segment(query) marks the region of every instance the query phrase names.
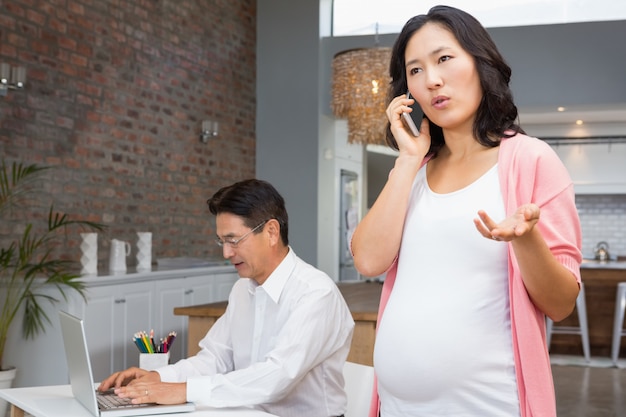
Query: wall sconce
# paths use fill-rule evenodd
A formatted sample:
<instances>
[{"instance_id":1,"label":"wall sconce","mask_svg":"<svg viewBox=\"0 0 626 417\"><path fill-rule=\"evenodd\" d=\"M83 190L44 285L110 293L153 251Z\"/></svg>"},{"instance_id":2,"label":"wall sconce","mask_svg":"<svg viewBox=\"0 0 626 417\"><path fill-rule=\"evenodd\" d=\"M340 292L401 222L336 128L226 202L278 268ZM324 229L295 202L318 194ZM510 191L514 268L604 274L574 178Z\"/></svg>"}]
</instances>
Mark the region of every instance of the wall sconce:
<instances>
[{"instance_id":1,"label":"wall sconce","mask_svg":"<svg viewBox=\"0 0 626 417\"><path fill-rule=\"evenodd\" d=\"M21 89L24 87L26 80L26 69L20 66L16 66L12 67L9 63L0 63L0 96L6 96L9 89Z\"/></svg>"},{"instance_id":2,"label":"wall sconce","mask_svg":"<svg viewBox=\"0 0 626 417\"><path fill-rule=\"evenodd\" d=\"M219 125L217 121L206 120L202 122L202 129L200 137L201 142L206 143L208 142L209 138L218 136L218 131Z\"/></svg>"}]
</instances>

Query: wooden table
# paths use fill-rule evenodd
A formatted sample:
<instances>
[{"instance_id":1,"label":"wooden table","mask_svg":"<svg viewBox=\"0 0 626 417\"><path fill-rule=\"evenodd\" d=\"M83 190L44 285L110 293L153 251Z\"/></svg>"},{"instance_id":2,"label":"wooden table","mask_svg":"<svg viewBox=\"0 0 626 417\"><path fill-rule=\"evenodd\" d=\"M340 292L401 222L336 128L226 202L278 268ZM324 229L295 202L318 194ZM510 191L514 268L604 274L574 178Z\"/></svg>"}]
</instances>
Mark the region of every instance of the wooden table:
<instances>
[{"instance_id":1,"label":"wooden table","mask_svg":"<svg viewBox=\"0 0 626 417\"><path fill-rule=\"evenodd\" d=\"M373 353L379 300L383 283L374 282L340 283L338 286L347 303L355 322L355 328L351 347L347 361L373 366ZM225 312L227 301L215 303L184 307L178 307L174 309L174 315L188 316L188 356L194 355L199 351L198 344L219 317Z\"/></svg>"}]
</instances>

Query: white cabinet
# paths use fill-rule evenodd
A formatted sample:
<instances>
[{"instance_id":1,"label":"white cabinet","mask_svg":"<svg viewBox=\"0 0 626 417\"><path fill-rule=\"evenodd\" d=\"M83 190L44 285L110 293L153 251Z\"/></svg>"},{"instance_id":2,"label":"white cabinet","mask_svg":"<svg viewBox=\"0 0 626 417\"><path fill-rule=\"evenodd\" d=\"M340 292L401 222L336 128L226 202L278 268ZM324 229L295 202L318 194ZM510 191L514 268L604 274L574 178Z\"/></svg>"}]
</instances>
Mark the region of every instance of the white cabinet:
<instances>
[{"instance_id":1,"label":"white cabinet","mask_svg":"<svg viewBox=\"0 0 626 417\"><path fill-rule=\"evenodd\" d=\"M118 370L124 369L130 366L137 366L139 362L139 351L132 341L132 335L141 330L149 331L152 326L154 303L153 298L154 294L152 281L151 282L129 283L121 285L97 286L88 288L87 303L82 306L85 329L90 356L95 380L100 381Z\"/></svg>"},{"instance_id":2,"label":"white cabinet","mask_svg":"<svg viewBox=\"0 0 626 417\"><path fill-rule=\"evenodd\" d=\"M170 351L170 361L174 362L182 358L182 352L186 352L184 330L186 327L186 323L181 317L173 315L173 308L186 305L186 301L188 289L185 288L185 278L178 278L169 280L160 281L155 284L155 292L156 318L154 325L155 334L160 338L164 337L171 331L177 332L177 337Z\"/></svg>"},{"instance_id":3,"label":"white cabinet","mask_svg":"<svg viewBox=\"0 0 626 417\"><path fill-rule=\"evenodd\" d=\"M187 350L187 316L175 316L173 312L174 308L179 307L210 303L227 299L233 285L238 278L237 273L230 272L195 276L156 282L155 286L156 318L154 328L157 335L165 335L171 331L177 331L177 337L170 354L170 361L174 362L184 357Z\"/></svg>"},{"instance_id":4,"label":"white cabinet","mask_svg":"<svg viewBox=\"0 0 626 417\"><path fill-rule=\"evenodd\" d=\"M567 168L574 183L576 194L626 194L626 144L622 143L588 144L573 144L557 142L551 145Z\"/></svg>"},{"instance_id":5,"label":"white cabinet","mask_svg":"<svg viewBox=\"0 0 626 417\"><path fill-rule=\"evenodd\" d=\"M61 300L56 306L45 306L45 310L52 323L34 340L24 340L21 335L21 316L10 330L10 339L7 343L5 359L7 363L18 368L18 377L15 382L15 387L67 384L69 379L57 310L61 309L84 319L88 345L95 380L101 380L116 371L139 364L139 351L132 341L132 335L138 331L154 329L157 339L171 330L179 331L174 347L176 352L186 352L187 317L175 316L172 310L176 307L208 303L227 299L230 290L238 277L232 265L200 268L132 273L120 275L83 278L87 291L87 301L72 293L66 303L54 288L49 289L50 295Z\"/></svg>"},{"instance_id":6,"label":"white cabinet","mask_svg":"<svg viewBox=\"0 0 626 417\"><path fill-rule=\"evenodd\" d=\"M228 273L217 274L213 281L214 283L213 300L209 302L214 302L228 300L229 295L233 286L239 278L237 271L236 272ZM206 302L200 302L200 304L204 304Z\"/></svg>"}]
</instances>

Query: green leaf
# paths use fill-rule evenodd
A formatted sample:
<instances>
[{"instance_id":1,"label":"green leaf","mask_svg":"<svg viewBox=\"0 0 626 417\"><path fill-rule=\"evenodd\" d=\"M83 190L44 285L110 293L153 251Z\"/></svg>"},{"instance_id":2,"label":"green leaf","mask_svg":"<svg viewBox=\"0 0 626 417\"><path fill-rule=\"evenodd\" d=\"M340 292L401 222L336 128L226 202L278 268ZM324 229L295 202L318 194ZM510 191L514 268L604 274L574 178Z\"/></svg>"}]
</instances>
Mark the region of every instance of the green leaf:
<instances>
[{"instance_id":1,"label":"green leaf","mask_svg":"<svg viewBox=\"0 0 626 417\"><path fill-rule=\"evenodd\" d=\"M44 303L57 304L61 297L66 301L70 292L80 294L86 301L85 286L78 275L72 272L77 265L75 261L54 258L52 249L60 243L60 238L68 228L75 227L84 230L104 230L105 226L95 222L72 219L66 214L55 212L51 203L46 224L25 223L21 236L0 249L0 369L3 369L3 356L9 328L22 308L24 312L22 331L25 338L32 338L41 332L51 323L44 309ZM33 164L29 165L14 162L10 167L3 160L0 169L0 221L9 221L8 217L13 211L38 196L41 176L48 168ZM60 297L50 296L50 288L57 289Z\"/></svg>"}]
</instances>

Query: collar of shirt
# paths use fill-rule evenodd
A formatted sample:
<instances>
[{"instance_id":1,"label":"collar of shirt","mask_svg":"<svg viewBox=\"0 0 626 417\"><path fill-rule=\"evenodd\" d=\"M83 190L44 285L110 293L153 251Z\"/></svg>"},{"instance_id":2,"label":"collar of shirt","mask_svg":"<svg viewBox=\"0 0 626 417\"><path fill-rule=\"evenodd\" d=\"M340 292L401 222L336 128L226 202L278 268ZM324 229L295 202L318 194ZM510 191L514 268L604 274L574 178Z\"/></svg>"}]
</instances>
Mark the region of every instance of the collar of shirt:
<instances>
[{"instance_id":1,"label":"collar of shirt","mask_svg":"<svg viewBox=\"0 0 626 417\"><path fill-rule=\"evenodd\" d=\"M293 250L289 246L289 252L274 271L270 275L266 281L261 286L270 298L277 304L280 298L280 296L296 264L296 256ZM249 280L249 293L254 294L258 284L253 280Z\"/></svg>"}]
</instances>

